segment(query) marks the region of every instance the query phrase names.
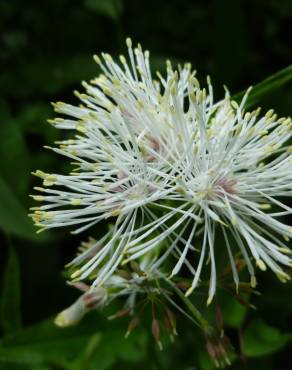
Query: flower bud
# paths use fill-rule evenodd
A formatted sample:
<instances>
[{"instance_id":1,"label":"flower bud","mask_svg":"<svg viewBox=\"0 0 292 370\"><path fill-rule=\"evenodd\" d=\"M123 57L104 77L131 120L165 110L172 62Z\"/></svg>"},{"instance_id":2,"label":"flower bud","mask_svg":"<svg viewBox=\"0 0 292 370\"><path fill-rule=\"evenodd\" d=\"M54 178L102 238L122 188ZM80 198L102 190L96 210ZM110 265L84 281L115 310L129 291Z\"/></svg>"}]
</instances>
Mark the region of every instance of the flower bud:
<instances>
[{"instance_id":1,"label":"flower bud","mask_svg":"<svg viewBox=\"0 0 292 370\"><path fill-rule=\"evenodd\" d=\"M160 328L158 320L155 318L154 317L152 321L152 325L151 327L153 336L158 345L159 349L161 350L163 349L162 344L160 340Z\"/></svg>"},{"instance_id":2,"label":"flower bud","mask_svg":"<svg viewBox=\"0 0 292 370\"><path fill-rule=\"evenodd\" d=\"M100 288L94 288L90 291L88 291L82 295L70 306L66 309L59 313L56 317L54 321L57 326L62 327L66 327L76 325L83 317L90 310L99 308L103 306L107 298L107 292L104 288L98 287Z\"/></svg>"}]
</instances>

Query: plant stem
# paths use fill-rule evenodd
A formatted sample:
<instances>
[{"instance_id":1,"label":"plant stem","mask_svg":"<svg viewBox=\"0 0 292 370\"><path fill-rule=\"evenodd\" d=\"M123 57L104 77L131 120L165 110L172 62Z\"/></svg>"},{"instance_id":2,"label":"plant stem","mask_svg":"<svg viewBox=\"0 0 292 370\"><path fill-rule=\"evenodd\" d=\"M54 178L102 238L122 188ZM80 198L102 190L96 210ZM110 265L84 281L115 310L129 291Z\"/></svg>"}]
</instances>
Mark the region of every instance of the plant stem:
<instances>
[{"instance_id":1,"label":"plant stem","mask_svg":"<svg viewBox=\"0 0 292 370\"><path fill-rule=\"evenodd\" d=\"M201 313L193 304L190 300L190 299L186 297L184 293L178 288L172 282L167 279L164 280L173 288L173 289L186 306L187 307L189 311L197 322L200 328L205 331L206 329L210 327L210 326L209 322L205 319Z\"/></svg>"},{"instance_id":2,"label":"plant stem","mask_svg":"<svg viewBox=\"0 0 292 370\"><path fill-rule=\"evenodd\" d=\"M190 312L193 316L198 322L202 329L205 329L210 326L208 322L203 316L200 311L196 308L190 300L190 299L185 296L183 292L174 285L173 284L173 288L179 297L184 303L189 310Z\"/></svg>"}]
</instances>

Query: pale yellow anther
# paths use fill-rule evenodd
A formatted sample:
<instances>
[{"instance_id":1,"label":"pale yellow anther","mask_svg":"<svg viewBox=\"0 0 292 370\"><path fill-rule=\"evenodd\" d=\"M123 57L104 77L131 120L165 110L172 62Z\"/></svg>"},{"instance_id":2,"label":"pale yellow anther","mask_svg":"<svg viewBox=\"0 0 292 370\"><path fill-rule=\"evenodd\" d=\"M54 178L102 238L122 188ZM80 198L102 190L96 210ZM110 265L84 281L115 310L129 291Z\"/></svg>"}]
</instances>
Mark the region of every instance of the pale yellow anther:
<instances>
[{"instance_id":1,"label":"pale yellow anther","mask_svg":"<svg viewBox=\"0 0 292 370\"><path fill-rule=\"evenodd\" d=\"M266 118L271 118L273 116L274 112L274 111L275 110L271 109L267 111L265 115Z\"/></svg>"},{"instance_id":2,"label":"pale yellow anther","mask_svg":"<svg viewBox=\"0 0 292 370\"><path fill-rule=\"evenodd\" d=\"M187 194L186 193L186 190L181 186L177 186L175 189L177 192L183 195Z\"/></svg>"},{"instance_id":3,"label":"pale yellow anther","mask_svg":"<svg viewBox=\"0 0 292 370\"><path fill-rule=\"evenodd\" d=\"M247 97L249 95L253 88L253 86L249 86L245 94Z\"/></svg>"},{"instance_id":4,"label":"pale yellow anther","mask_svg":"<svg viewBox=\"0 0 292 370\"><path fill-rule=\"evenodd\" d=\"M191 287L186 291L185 296L186 297L190 296L194 289L195 288Z\"/></svg>"},{"instance_id":5,"label":"pale yellow anther","mask_svg":"<svg viewBox=\"0 0 292 370\"><path fill-rule=\"evenodd\" d=\"M85 89L89 89L90 87L90 86L87 82L83 80L81 83L81 84ZM94 83L94 80L89 81L92 83Z\"/></svg>"},{"instance_id":6,"label":"pale yellow anther","mask_svg":"<svg viewBox=\"0 0 292 370\"><path fill-rule=\"evenodd\" d=\"M190 100L194 103L196 102L196 97L194 93L195 92L191 92L189 95Z\"/></svg>"},{"instance_id":7,"label":"pale yellow anther","mask_svg":"<svg viewBox=\"0 0 292 370\"><path fill-rule=\"evenodd\" d=\"M35 171L37 172L32 172L32 174L43 179L44 179L49 175L44 172L40 170Z\"/></svg>"},{"instance_id":8,"label":"pale yellow anther","mask_svg":"<svg viewBox=\"0 0 292 370\"><path fill-rule=\"evenodd\" d=\"M160 72L158 71L155 72L157 76L161 81L163 78Z\"/></svg>"},{"instance_id":9,"label":"pale yellow anther","mask_svg":"<svg viewBox=\"0 0 292 370\"><path fill-rule=\"evenodd\" d=\"M115 217L120 215L121 214L121 210L120 209L116 209L111 212L111 216Z\"/></svg>"},{"instance_id":10,"label":"pale yellow anther","mask_svg":"<svg viewBox=\"0 0 292 370\"><path fill-rule=\"evenodd\" d=\"M140 100L138 100L136 104L136 105L139 110L143 110L144 108L144 103Z\"/></svg>"},{"instance_id":11,"label":"pale yellow anther","mask_svg":"<svg viewBox=\"0 0 292 370\"><path fill-rule=\"evenodd\" d=\"M287 242L291 241L290 240L290 239L287 235L283 235L284 240Z\"/></svg>"},{"instance_id":12,"label":"pale yellow anther","mask_svg":"<svg viewBox=\"0 0 292 370\"><path fill-rule=\"evenodd\" d=\"M53 105L53 106L61 108L62 107L66 106L66 103L59 101L51 104Z\"/></svg>"},{"instance_id":13,"label":"pale yellow anther","mask_svg":"<svg viewBox=\"0 0 292 370\"><path fill-rule=\"evenodd\" d=\"M168 69L172 70L172 65L170 60L166 60L166 65Z\"/></svg>"},{"instance_id":14,"label":"pale yellow anther","mask_svg":"<svg viewBox=\"0 0 292 370\"><path fill-rule=\"evenodd\" d=\"M291 122L291 118L285 118L287 119L283 120L282 125L289 125Z\"/></svg>"},{"instance_id":15,"label":"pale yellow anther","mask_svg":"<svg viewBox=\"0 0 292 370\"><path fill-rule=\"evenodd\" d=\"M104 86L102 86L102 89L105 95L110 96L112 96L112 92L108 87Z\"/></svg>"},{"instance_id":16,"label":"pale yellow anther","mask_svg":"<svg viewBox=\"0 0 292 370\"><path fill-rule=\"evenodd\" d=\"M100 65L101 63L102 65L100 57L98 55L94 55L93 58L96 63Z\"/></svg>"},{"instance_id":17,"label":"pale yellow anther","mask_svg":"<svg viewBox=\"0 0 292 370\"><path fill-rule=\"evenodd\" d=\"M255 288L257 285L257 281L255 276L253 275L252 275L250 280L250 284L252 288Z\"/></svg>"},{"instance_id":18,"label":"pale yellow anther","mask_svg":"<svg viewBox=\"0 0 292 370\"><path fill-rule=\"evenodd\" d=\"M268 132L267 130L262 130L259 134L259 135L264 136L265 136L269 133Z\"/></svg>"},{"instance_id":19,"label":"pale yellow anther","mask_svg":"<svg viewBox=\"0 0 292 370\"><path fill-rule=\"evenodd\" d=\"M126 63L126 59L124 55L120 55L119 58L122 64L125 65Z\"/></svg>"},{"instance_id":20,"label":"pale yellow anther","mask_svg":"<svg viewBox=\"0 0 292 370\"><path fill-rule=\"evenodd\" d=\"M44 186L50 186L54 185L57 179L55 175L47 175L44 180L43 183Z\"/></svg>"},{"instance_id":21,"label":"pale yellow anther","mask_svg":"<svg viewBox=\"0 0 292 370\"><path fill-rule=\"evenodd\" d=\"M197 78L195 77L194 76L191 80L192 83L195 88L200 88L200 84Z\"/></svg>"},{"instance_id":22,"label":"pale yellow anther","mask_svg":"<svg viewBox=\"0 0 292 370\"><path fill-rule=\"evenodd\" d=\"M291 255L292 253L292 252L289 248L285 247L280 247L276 248L282 253L289 255ZM285 237L285 240L288 241L289 241L289 237L288 240L286 240L286 238Z\"/></svg>"},{"instance_id":23,"label":"pale yellow anther","mask_svg":"<svg viewBox=\"0 0 292 370\"><path fill-rule=\"evenodd\" d=\"M261 107L258 107L257 109L252 112L252 116L253 116L255 117L259 115L261 111Z\"/></svg>"},{"instance_id":24,"label":"pale yellow anther","mask_svg":"<svg viewBox=\"0 0 292 370\"><path fill-rule=\"evenodd\" d=\"M110 54L106 53L105 55L104 53L104 59L108 62L112 62L113 60Z\"/></svg>"},{"instance_id":25,"label":"pale yellow anther","mask_svg":"<svg viewBox=\"0 0 292 370\"><path fill-rule=\"evenodd\" d=\"M247 133L247 137L250 138L251 138L255 131L255 128L253 127L249 129Z\"/></svg>"},{"instance_id":26,"label":"pale yellow anther","mask_svg":"<svg viewBox=\"0 0 292 370\"><path fill-rule=\"evenodd\" d=\"M260 209L267 210L271 208L271 205L267 203L263 203L265 204L260 204L259 207Z\"/></svg>"},{"instance_id":27,"label":"pale yellow anther","mask_svg":"<svg viewBox=\"0 0 292 370\"><path fill-rule=\"evenodd\" d=\"M271 118L272 121L276 121L277 119L277 114L274 114Z\"/></svg>"},{"instance_id":28,"label":"pale yellow anther","mask_svg":"<svg viewBox=\"0 0 292 370\"><path fill-rule=\"evenodd\" d=\"M36 225L45 220L49 220L53 218L53 214L52 212L36 211L35 212L33 215L30 215L35 223L35 225ZM43 226L42 224L41 226Z\"/></svg>"},{"instance_id":29,"label":"pale yellow anther","mask_svg":"<svg viewBox=\"0 0 292 370\"><path fill-rule=\"evenodd\" d=\"M76 130L82 133L86 133L87 130L85 126L84 122L81 122L76 125Z\"/></svg>"},{"instance_id":30,"label":"pale yellow anther","mask_svg":"<svg viewBox=\"0 0 292 370\"><path fill-rule=\"evenodd\" d=\"M212 303L213 299L213 296L209 296L207 300L207 306L208 306Z\"/></svg>"},{"instance_id":31,"label":"pale yellow anther","mask_svg":"<svg viewBox=\"0 0 292 370\"><path fill-rule=\"evenodd\" d=\"M129 36L126 40L126 44L128 48L132 48L132 41L130 37Z\"/></svg>"},{"instance_id":32,"label":"pale yellow anther","mask_svg":"<svg viewBox=\"0 0 292 370\"><path fill-rule=\"evenodd\" d=\"M175 85L173 85L170 90L172 96L176 96L177 94L177 90Z\"/></svg>"},{"instance_id":33,"label":"pale yellow anther","mask_svg":"<svg viewBox=\"0 0 292 370\"><path fill-rule=\"evenodd\" d=\"M277 271L276 274L276 275L278 278L282 283L286 283L287 281L291 280L291 278L288 274L283 271L279 270L281 271Z\"/></svg>"},{"instance_id":34,"label":"pale yellow anther","mask_svg":"<svg viewBox=\"0 0 292 370\"><path fill-rule=\"evenodd\" d=\"M55 215L51 212L43 212L42 216L43 220L51 220L54 216Z\"/></svg>"},{"instance_id":35,"label":"pale yellow anther","mask_svg":"<svg viewBox=\"0 0 292 370\"><path fill-rule=\"evenodd\" d=\"M262 271L266 271L267 268L264 262L260 259L259 258L256 262L256 264L260 269Z\"/></svg>"},{"instance_id":36,"label":"pale yellow anther","mask_svg":"<svg viewBox=\"0 0 292 370\"><path fill-rule=\"evenodd\" d=\"M72 199L70 202L71 205L76 206L80 205L82 201L81 199L75 198L76 199Z\"/></svg>"},{"instance_id":37,"label":"pale yellow anther","mask_svg":"<svg viewBox=\"0 0 292 370\"><path fill-rule=\"evenodd\" d=\"M121 85L121 81L115 77L113 77L112 81L115 86L116 87L120 87Z\"/></svg>"},{"instance_id":38,"label":"pale yellow anther","mask_svg":"<svg viewBox=\"0 0 292 370\"><path fill-rule=\"evenodd\" d=\"M44 199L44 196L40 195L33 195L32 198L36 201L41 201L39 202L44 201L45 197Z\"/></svg>"},{"instance_id":39,"label":"pale yellow anther","mask_svg":"<svg viewBox=\"0 0 292 370\"><path fill-rule=\"evenodd\" d=\"M250 121L248 120L252 117L251 116L250 112L248 112L244 115L244 119L248 121Z\"/></svg>"},{"instance_id":40,"label":"pale yellow anther","mask_svg":"<svg viewBox=\"0 0 292 370\"><path fill-rule=\"evenodd\" d=\"M142 52L142 47L140 43L138 43L137 46L138 51Z\"/></svg>"},{"instance_id":41,"label":"pale yellow anther","mask_svg":"<svg viewBox=\"0 0 292 370\"><path fill-rule=\"evenodd\" d=\"M274 145L270 144L268 144L264 149L265 153L267 153L268 154L273 152L274 150Z\"/></svg>"},{"instance_id":42,"label":"pale yellow anther","mask_svg":"<svg viewBox=\"0 0 292 370\"><path fill-rule=\"evenodd\" d=\"M265 123L268 127L272 122L273 124L274 119L273 121L273 117L269 118L267 118L265 122Z\"/></svg>"},{"instance_id":43,"label":"pale yellow anther","mask_svg":"<svg viewBox=\"0 0 292 370\"><path fill-rule=\"evenodd\" d=\"M77 270L73 273L72 273L70 277L72 278L70 279L75 279L77 277L81 274L81 271L79 270Z\"/></svg>"},{"instance_id":44,"label":"pale yellow anther","mask_svg":"<svg viewBox=\"0 0 292 370\"><path fill-rule=\"evenodd\" d=\"M237 129L236 130L235 135L238 136L241 134L243 126L242 125L238 125Z\"/></svg>"},{"instance_id":45,"label":"pale yellow anther","mask_svg":"<svg viewBox=\"0 0 292 370\"><path fill-rule=\"evenodd\" d=\"M233 217L231 220L231 224L234 226L238 225L238 221L237 218Z\"/></svg>"}]
</instances>

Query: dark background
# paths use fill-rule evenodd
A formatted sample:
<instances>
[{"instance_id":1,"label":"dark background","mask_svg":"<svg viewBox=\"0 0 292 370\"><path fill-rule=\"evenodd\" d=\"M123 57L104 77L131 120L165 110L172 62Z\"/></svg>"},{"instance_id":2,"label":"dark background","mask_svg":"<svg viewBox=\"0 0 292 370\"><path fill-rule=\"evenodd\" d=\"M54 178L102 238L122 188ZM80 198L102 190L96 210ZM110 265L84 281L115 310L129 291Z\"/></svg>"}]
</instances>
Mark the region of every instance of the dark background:
<instances>
[{"instance_id":1,"label":"dark background","mask_svg":"<svg viewBox=\"0 0 292 370\"><path fill-rule=\"evenodd\" d=\"M201 79L210 73L218 97L223 96L223 83L234 93L253 85L289 65L292 59L291 36L292 0L223 0L219 1L155 0L142 1L132 0L0 0L0 173L1 274L2 278L1 316L3 339L0 345L0 369L23 369L44 370L53 369L100 370L104 369L131 370L142 369L189 370L213 368L205 355L203 339L197 329L184 319L179 319L178 326L179 335L175 345L166 344L166 348L161 354L151 343L149 329L140 327L127 342L122 338L128 321L108 322L100 314L89 315L79 327L66 331L54 328L49 318L71 303L79 295L66 285L62 274L63 266L73 256L80 241L87 238L87 234L72 237L67 230L56 230L37 235L26 215L33 202L28 196L39 182L31 176L31 171L38 169L55 172L67 170L67 161L41 147L61 138L61 134L45 121L55 115L49 102L60 100L77 104L72 91L80 88L80 81L90 79L100 73L91 56L104 51L116 56L126 52L125 38L129 36L151 52L153 70L163 70L167 58L175 62L191 62ZM226 299L226 324L237 354L233 369L290 369L292 325L291 284L282 285L267 273L262 276L260 288L263 296L251 298L258 310L247 313L246 308ZM279 115L291 115L292 85L288 84L265 95L261 102L264 107L275 108ZM240 337L246 342L240 356ZM93 237L96 230L90 230Z\"/></svg>"}]
</instances>

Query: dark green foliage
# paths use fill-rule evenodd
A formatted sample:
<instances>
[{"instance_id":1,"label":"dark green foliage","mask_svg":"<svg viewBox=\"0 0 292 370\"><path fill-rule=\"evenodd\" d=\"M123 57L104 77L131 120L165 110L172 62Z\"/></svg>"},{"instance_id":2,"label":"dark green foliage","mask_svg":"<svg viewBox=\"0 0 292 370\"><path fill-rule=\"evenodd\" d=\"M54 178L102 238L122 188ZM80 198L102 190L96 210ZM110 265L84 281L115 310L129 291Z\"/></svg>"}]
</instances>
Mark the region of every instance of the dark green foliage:
<instances>
[{"instance_id":1,"label":"dark green foliage","mask_svg":"<svg viewBox=\"0 0 292 370\"><path fill-rule=\"evenodd\" d=\"M4 271L3 278L3 286L1 292L1 324L4 334L8 335L16 331L20 330L21 326L20 298L20 270L18 258L13 247L9 245L8 257Z\"/></svg>"},{"instance_id":2,"label":"dark green foliage","mask_svg":"<svg viewBox=\"0 0 292 370\"><path fill-rule=\"evenodd\" d=\"M245 331L244 338L244 352L247 356L252 357L258 357L268 355L274 352L279 350L289 342L292 338L291 334L286 334L275 328L268 325L260 319L251 322L248 326Z\"/></svg>"},{"instance_id":3,"label":"dark green foliage","mask_svg":"<svg viewBox=\"0 0 292 370\"><path fill-rule=\"evenodd\" d=\"M61 329L56 327L51 320L45 321L41 323L30 327L18 333L5 337L0 344L0 363L3 366L14 365L16 369L23 367L29 369L33 366L48 366L49 369L90 370L98 369L102 370L109 369L114 363L127 362L130 364L136 363L140 361L145 357L147 345L145 332L140 332L124 341L124 332L119 328L114 328L101 332L99 327L100 321L97 319L96 314L84 320L79 326L68 329Z\"/></svg>"},{"instance_id":4,"label":"dark green foliage","mask_svg":"<svg viewBox=\"0 0 292 370\"><path fill-rule=\"evenodd\" d=\"M210 73L218 97L224 95L222 85L226 84L238 100L250 85L255 86L248 101L250 108L260 104L266 109L273 108L281 115L291 115L291 65L292 56L290 35L292 8L292 2L288 0L221 0L206 1L176 0L171 1L101 0L0 1L0 119L0 154L1 162L0 183L1 277L0 318L2 337L0 341L0 369L8 370L213 370L214 366L206 354L204 339L199 330L184 318L180 317L177 326L179 335L174 344L170 344L162 330L164 349L161 353L152 341L151 321L147 316L126 341L124 337L128 323L126 318L108 322L105 318L108 313L91 313L76 327L61 330L53 325L52 317L78 297L72 288L67 287L61 274L63 266L74 254L80 240L87 239L88 234L73 237L65 230L38 235L27 216L28 208L34 204L28 196L37 181L29 174L38 168L52 173L65 170L68 164L41 146L51 145L63 135L45 122L54 115L48 102L62 100L77 104L71 90L81 90L79 82L96 76L99 72L92 58L92 54L106 51L116 55L127 52L123 42L128 35L151 51L153 69L163 70L166 57L175 62L190 61L198 71L200 80ZM245 296L241 303L225 291L218 295L216 304L208 308L201 307L207 317L214 317L217 303L222 313L226 331L234 346L232 369L261 369L270 370L289 369L292 326L291 283L284 286L267 273L261 275L259 289L264 296ZM102 233L102 227L89 232L96 238ZM246 308L249 301L257 310Z\"/></svg>"},{"instance_id":5,"label":"dark green foliage","mask_svg":"<svg viewBox=\"0 0 292 370\"><path fill-rule=\"evenodd\" d=\"M0 225L2 230L9 234L15 235L19 237L31 239L36 239L35 233L32 226L30 221L27 216L26 210L17 198L15 193L13 192L13 188L7 184L4 180L0 178L0 202L1 206L0 211ZM16 182L19 180L17 178Z\"/></svg>"}]
</instances>

